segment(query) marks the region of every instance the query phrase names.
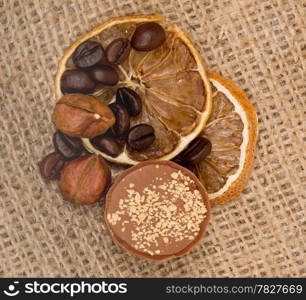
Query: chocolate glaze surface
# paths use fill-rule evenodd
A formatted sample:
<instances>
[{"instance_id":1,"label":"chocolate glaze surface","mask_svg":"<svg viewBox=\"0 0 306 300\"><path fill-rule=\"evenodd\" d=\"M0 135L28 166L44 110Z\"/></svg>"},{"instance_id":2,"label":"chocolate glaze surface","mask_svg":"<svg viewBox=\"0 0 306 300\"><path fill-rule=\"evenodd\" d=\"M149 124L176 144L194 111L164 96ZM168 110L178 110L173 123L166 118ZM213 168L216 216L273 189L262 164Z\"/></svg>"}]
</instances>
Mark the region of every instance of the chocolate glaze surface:
<instances>
[{"instance_id":1,"label":"chocolate glaze surface","mask_svg":"<svg viewBox=\"0 0 306 300\"><path fill-rule=\"evenodd\" d=\"M204 233L210 217L210 208L206 191L200 182L192 172L172 162L147 162L141 163L124 171L117 179L106 196L105 221L112 234L114 239L118 244L129 252L135 255L155 260L160 260L185 254L200 240Z\"/></svg>"}]
</instances>

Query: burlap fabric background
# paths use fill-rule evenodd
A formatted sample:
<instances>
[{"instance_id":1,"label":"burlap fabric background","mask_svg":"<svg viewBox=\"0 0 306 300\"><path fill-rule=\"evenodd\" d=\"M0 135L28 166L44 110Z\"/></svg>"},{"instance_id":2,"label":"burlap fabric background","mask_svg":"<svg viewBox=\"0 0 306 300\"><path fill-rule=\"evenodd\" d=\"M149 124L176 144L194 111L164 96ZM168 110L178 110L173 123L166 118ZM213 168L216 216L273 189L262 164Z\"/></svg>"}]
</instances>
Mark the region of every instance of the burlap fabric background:
<instances>
[{"instance_id":1,"label":"burlap fabric background","mask_svg":"<svg viewBox=\"0 0 306 300\"><path fill-rule=\"evenodd\" d=\"M47 0L35 1L1 0L0 5L1 40L0 53L1 87L0 196L0 276L65 276L145 277L149 276L188 277L226 277L306 276L305 244L306 224L306 160L305 156L306 120L306 33L305 26L306 0L184 0L180 1L82 0L65 1ZM213 208L213 216L206 238L189 255L163 263L153 263L132 257L125 253L113 243L104 225L100 204L88 207L78 207L63 201L57 190L57 183L45 183L38 171L37 162L52 149L51 137L54 131L51 121L51 114L55 102L54 91L54 77L58 60L69 45L82 34L110 17L138 13L158 13L163 14L189 32L205 57L207 66L236 81L247 93L257 109L259 120L259 138L256 161L248 186L241 196L225 206Z\"/></svg>"}]
</instances>

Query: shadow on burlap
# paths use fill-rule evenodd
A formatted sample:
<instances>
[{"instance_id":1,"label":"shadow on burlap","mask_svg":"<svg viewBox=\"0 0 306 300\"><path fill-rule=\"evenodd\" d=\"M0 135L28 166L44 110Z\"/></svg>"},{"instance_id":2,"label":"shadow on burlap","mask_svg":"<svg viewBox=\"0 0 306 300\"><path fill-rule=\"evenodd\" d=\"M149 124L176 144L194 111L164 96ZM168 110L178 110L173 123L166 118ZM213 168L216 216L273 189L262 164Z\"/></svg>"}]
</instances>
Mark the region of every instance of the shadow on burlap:
<instances>
[{"instance_id":1,"label":"shadow on burlap","mask_svg":"<svg viewBox=\"0 0 306 300\"><path fill-rule=\"evenodd\" d=\"M306 132L306 88L305 84L306 58L305 2L300 0L253 0L153 1L112 0L38 1L5 0L0 2L1 62L0 180L0 276L66 276L145 277L149 276L188 277L231 277L306 276L305 246L306 222L305 212L306 168L305 150ZM247 187L240 197L224 206L213 208L213 217L205 238L189 255L163 263L153 263L129 256L113 243L104 225L101 204L88 207L78 207L63 201L58 192L57 183L45 183L38 172L37 162L53 149L51 139L54 129L51 120L51 115L55 101L54 92L54 78L57 62L67 47L82 34L110 17L134 13L160 13L189 32L205 58L208 67L237 82L246 92L257 109L259 121L259 139L254 169Z\"/></svg>"}]
</instances>

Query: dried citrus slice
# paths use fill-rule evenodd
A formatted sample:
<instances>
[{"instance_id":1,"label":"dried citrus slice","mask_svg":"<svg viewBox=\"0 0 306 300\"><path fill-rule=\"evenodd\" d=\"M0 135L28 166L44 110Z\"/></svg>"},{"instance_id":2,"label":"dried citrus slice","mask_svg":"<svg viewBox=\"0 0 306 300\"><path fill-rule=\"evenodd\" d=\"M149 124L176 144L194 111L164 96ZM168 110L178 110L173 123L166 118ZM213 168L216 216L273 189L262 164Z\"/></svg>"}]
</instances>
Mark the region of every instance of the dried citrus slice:
<instances>
[{"instance_id":1,"label":"dried citrus slice","mask_svg":"<svg viewBox=\"0 0 306 300\"><path fill-rule=\"evenodd\" d=\"M200 135L210 140L212 144L212 151L205 159L196 165L194 170L206 188L212 205L223 204L239 194L245 185L248 179L254 157L254 152L256 144L257 132L257 117L253 106L243 91L236 84L229 80L222 77L217 72L208 72L209 77L212 84L213 100L213 108L205 129Z\"/></svg>"},{"instance_id":2,"label":"dried citrus slice","mask_svg":"<svg viewBox=\"0 0 306 300\"><path fill-rule=\"evenodd\" d=\"M161 46L151 51L141 51L131 50L128 58L117 69L120 79L116 87L98 86L93 94L106 103L115 102L115 92L118 87L130 87L142 97L142 112L136 117L131 117L131 126L143 123L149 124L154 128L156 139L147 149L140 151L131 150L126 146L120 155L114 158L102 153L92 145L88 139L83 139L84 146L91 152L99 153L111 162L134 165L141 161L152 160L170 160L184 149L203 129L210 115L212 103L210 82L204 69L202 59L195 47L186 34L174 24L167 21L160 15L136 15L109 19L108 21L95 28L75 42L66 52L59 63L56 78L56 98L59 99L62 95L60 84L60 78L65 70L75 68L72 61L71 57L77 46L89 39L99 41L104 48L116 38L131 38L137 26L146 22L157 22L164 28L166 35L166 40Z\"/></svg>"}]
</instances>

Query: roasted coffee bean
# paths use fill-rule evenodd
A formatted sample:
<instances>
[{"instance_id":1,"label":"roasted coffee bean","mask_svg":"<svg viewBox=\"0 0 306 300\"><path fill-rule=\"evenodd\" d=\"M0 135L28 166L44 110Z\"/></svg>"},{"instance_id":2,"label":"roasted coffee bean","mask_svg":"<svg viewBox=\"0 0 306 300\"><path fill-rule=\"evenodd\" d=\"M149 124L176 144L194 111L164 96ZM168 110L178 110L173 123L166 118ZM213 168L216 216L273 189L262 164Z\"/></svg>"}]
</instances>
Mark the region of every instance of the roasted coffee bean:
<instances>
[{"instance_id":1,"label":"roasted coffee bean","mask_svg":"<svg viewBox=\"0 0 306 300\"><path fill-rule=\"evenodd\" d=\"M137 27L132 37L131 43L132 47L139 51L149 51L154 49L158 47L165 41L166 37L165 31L164 31L163 27L158 24L153 22L148 22L150 23L145 23Z\"/></svg>"},{"instance_id":2,"label":"roasted coffee bean","mask_svg":"<svg viewBox=\"0 0 306 300\"><path fill-rule=\"evenodd\" d=\"M39 164L40 174L41 172L42 177L48 180L51 180L58 179L60 175L61 170L65 164L65 162L62 157L58 152L53 152L44 157L43 159Z\"/></svg>"},{"instance_id":3,"label":"roasted coffee bean","mask_svg":"<svg viewBox=\"0 0 306 300\"><path fill-rule=\"evenodd\" d=\"M116 141L113 137L109 136L102 135L96 137L91 140L92 144L99 150L104 153L112 157L116 157L122 152L122 148Z\"/></svg>"},{"instance_id":4,"label":"roasted coffee bean","mask_svg":"<svg viewBox=\"0 0 306 300\"><path fill-rule=\"evenodd\" d=\"M130 45L130 41L127 39L122 38L118 38L111 42L106 49L105 53L106 55L107 61L112 64L121 64L128 57L130 50L131 46Z\"/></svg>"},{"instance_id":5,"label":"roasted coffee bean","mask_svg":"<svg viewBox=\"0 0 306 300\"><path fill-rule=\"evenodd\" d=\"M56 150L62 155L65 160L69 160L74 159L80 156L83 149L83 147L82 142L80 138L76 138L70 137L66 135L60 131L56 131L53 136L53 143Z\"/></svg>"},{"instance_id":6,"label":"roasted coffee bean","mask_svg":"<svg viewBox=\"0 0 306 300\"><path fill-rule=\"evenodd\" d=\"M154 142L155 138L154 128L152 126L145 124L138 124L130 129L129 134L128 132L127 142L130 148L138 151L143 150L147 148Z\"/></svg>"},{"instance_id":7,"label":"roasted coffee bean","mask_svg":"<svg viewBox=\"0 0 306 300\"><path fill-rule=\"evenodd\" d=\"M117 137L116 138L116 142L122 147L124 147L125 143L126 145L127 138L127 134L124 134L124 135Z\"/></svg>"},{"instance_id":8,"label":"roasted coffee bean","mask_svg":"<svg viewBox=\"0 0 306 300\"><path fill-rule=\"evenodd\" d=\"M176 157L172 159L172 161L186 168L191 170L193 169L192 164L189 163L183 160L182 160L180 156L176 156Z\"/></svg>"},{"instance_id":9,"label":"roasted coffee bean","mask_svg":"<svg viewBox=\"0 0 306 300\"><path fill-rule=\"evenodd\" d=\"M61 78L61 89L63 93L90 93L94 91L96 85L95 83L85 71L79 70L73 69L75 70L66 70L63 74Z\"/></svg>"},{"instance_id":10,"label":"roasted coffee bean","mask_svg":"<svg viewBox=\"0 0 306 300\"><path fill-rule=\"evenodd\" d=\"M115 85L118 83L119 77L117 71L112 67L107 65L103 65L101 66L96 66L91 69L88 73L91 78L96 82L105 85L111 85L109 86Z\"/></svg>"},{"instance_id":11,"label":"roasted coffee bean","mask_svg":"<svg viewBox=\"0 0 306 300\"><path fill-rule=\"evenodd\" d=\"M180 156L183 161L193 164L198 163L201 161L210 154L212 146L211 142L207 139L202 137L198 137L193 140L183 152L181 152Z\"/></svg>"},{"instance_id":12,"label":"roasted coffee bean","mask_svg":"<svg viewBox=\"0 0 306 300\"><path fill-rule=\"evenodd\" d=\"M115 136L121 136L123 135L129 130L130 126L130 118L127 109L121 104L117 103L113 103L109 105L109 107L112 111L115 116L116 120L116 121L112 128L112 131Z\"/></svg>"},{"instance_id":13,"label":"roasted coffee bean","mask_svg":"<svg viewBox=\"0 0 306 300\"><path fill-rule=\"evenodd\" d=\"M101 44L95 41L89 40L87 40L78 46L74 52L72 56L73 63L78 67L81 68L86 68L91 67L95 65L101 61L105 56L104 50Z\"/></svg>"},{"instance_id":14,"label":"roasted coffee bean","mask_svg":"<svg viewBox=\"0 0 306 300\"><path fill-rule=\"evenodd\" d=\"M124 105L127 109L131 117L132 116L137 116L142 110L142 103L140 97L136 92L129 88L123 87L118 89L117 88L116 97L116 103L118 103Z\"/></svg>"}]
</instances>

